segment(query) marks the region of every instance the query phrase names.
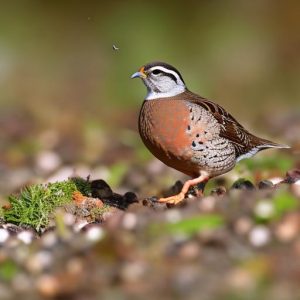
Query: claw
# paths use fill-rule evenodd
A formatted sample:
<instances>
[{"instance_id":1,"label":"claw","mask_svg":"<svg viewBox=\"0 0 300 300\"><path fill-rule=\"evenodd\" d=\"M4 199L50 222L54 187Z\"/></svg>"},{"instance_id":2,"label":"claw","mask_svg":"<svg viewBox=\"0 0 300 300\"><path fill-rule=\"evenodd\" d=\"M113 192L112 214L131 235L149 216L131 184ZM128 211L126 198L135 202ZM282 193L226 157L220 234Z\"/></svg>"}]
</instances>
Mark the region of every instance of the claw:
<instances>
[{"instance_id":1,"label":"claw","mask_svg":"<svg viewBox=\"0 0 300 300\"><path fill-rule=\"evenodd\" d=\"M177 194L177 195L165 198L161 198L157 201L160 203L163 203L175 205L179 203L185 199L185 194L181 192L182 193Z\"/></svg>"}]
</instances>

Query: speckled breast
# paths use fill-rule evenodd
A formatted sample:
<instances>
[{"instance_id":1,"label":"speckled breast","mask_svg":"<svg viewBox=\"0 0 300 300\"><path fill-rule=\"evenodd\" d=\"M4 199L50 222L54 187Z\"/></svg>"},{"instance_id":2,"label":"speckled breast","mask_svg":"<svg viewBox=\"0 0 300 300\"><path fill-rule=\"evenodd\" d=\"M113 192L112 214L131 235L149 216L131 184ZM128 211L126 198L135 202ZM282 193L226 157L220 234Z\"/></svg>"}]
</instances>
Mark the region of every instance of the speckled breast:
<instances>
[{"instance_id":1,"label":"speckled breast","mask_svg":"<svg viewBox=\"0 0 300 300\"><path fill-rule=\"evenodd\" d=\"M191 148L192 141L187 132L189 117L189 109L185 102L171 99L158 99L154 100L145 100L140 111L139 122L139 130L142 140L150 151L159 159L167 165L190 176L197 176L199 171L199 165L192 161L193 152Z\"/></svg>"}]
</instances>

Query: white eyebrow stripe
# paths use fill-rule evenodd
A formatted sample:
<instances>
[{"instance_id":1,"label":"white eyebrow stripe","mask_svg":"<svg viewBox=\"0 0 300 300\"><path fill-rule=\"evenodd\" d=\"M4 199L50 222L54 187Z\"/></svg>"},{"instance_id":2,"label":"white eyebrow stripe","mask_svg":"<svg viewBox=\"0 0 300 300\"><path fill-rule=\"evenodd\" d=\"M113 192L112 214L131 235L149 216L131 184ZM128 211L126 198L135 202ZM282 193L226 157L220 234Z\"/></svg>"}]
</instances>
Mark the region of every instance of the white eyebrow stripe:
<instances>
[{"instance_id":1,"label":"white eyebrow stripe","mask_svg":"<svg viewBox=\"0 0 300 300\"><path fill-rule=\"evenodd\" d=\"M165 73L168 73L174 75L176 78L178 82L179 79L179 82L183 82L182 81L180 77L177 73L177 72L174 71L163 67L161 66L155 66L151 68L150 67L150 71L157 70L159 70Z\"/></svg>"}]
</instances>

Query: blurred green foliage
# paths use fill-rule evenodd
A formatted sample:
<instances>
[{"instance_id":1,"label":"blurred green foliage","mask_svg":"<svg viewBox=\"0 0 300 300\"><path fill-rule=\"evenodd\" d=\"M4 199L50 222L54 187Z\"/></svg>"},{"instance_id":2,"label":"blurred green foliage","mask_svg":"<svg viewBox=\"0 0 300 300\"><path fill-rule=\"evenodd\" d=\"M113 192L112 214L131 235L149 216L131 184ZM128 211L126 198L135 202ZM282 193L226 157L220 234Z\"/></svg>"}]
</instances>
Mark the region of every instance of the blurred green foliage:
<instances>
[{"instance_id":1,"label":"blurred green foliage","mask_svg":"<svg viewBox=\"0 0 300 300\"><path fill-rule=\"evenodd\" d=\"M298 207L299 209L299 200L294 196L290 193L286 191L280 191L280 192L276 194L272 200L274 204L275 210L275 217L278 218L282 217L282 215L286 213L297 209Z\"/></svg>"},{"instance_id":2,"label":"blurred green foliage","mask_svg":"<svg viewBox=\"0 0 300 300\"><path fill-rule=\"evenodd\" d=\"M0 263L0 278L5 281L9 281L15 277L15 276L19 271L19 269L15 262L14 262L11 260L7 260Z\"/></svg>"},{"instance_id":3,"label":"blurred green foliage","mask_svg":"<svg viewBox=\"0 0 300 300\"><path fill-rule=\"evenodd\" d=\"M190 236L202 231L209 230L213 230L221 227L224 223L222 216L217 214L204 214L188 218L175 222L171 222L164 224L154 224L151 229L154 232L158 233L158 232L162 233L179 234L183 234L187 236Z\"/></svg>"}]
</instances>

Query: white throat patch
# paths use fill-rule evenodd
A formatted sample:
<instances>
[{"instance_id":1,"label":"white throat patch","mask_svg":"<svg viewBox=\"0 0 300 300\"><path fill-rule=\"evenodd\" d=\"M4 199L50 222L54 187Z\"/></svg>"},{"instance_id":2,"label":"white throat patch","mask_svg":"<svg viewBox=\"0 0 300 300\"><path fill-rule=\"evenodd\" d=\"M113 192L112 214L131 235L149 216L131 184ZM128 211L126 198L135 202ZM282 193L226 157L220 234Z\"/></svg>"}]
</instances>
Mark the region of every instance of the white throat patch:
<instances>
[{"instance_id":1,"label":"white throat patch","mask_svg":"<svg viewBox=\"0 0 300 300\"><path fill-rule=\"evenodd\" d=\"M178 85L171 90L172 91L164 92L159 92L149 91L145 99L146 100L152 100L160 98L172 97L182 93L187 89L183 86Z\"/></svg>"}]
</instances>

